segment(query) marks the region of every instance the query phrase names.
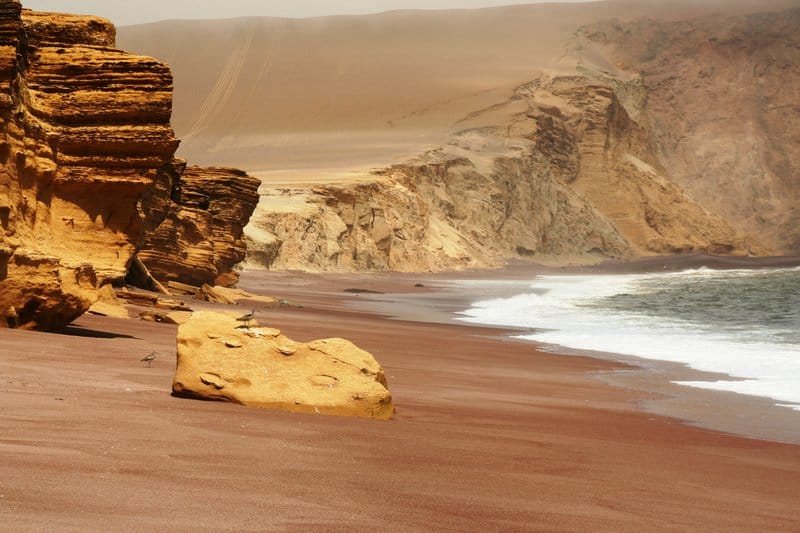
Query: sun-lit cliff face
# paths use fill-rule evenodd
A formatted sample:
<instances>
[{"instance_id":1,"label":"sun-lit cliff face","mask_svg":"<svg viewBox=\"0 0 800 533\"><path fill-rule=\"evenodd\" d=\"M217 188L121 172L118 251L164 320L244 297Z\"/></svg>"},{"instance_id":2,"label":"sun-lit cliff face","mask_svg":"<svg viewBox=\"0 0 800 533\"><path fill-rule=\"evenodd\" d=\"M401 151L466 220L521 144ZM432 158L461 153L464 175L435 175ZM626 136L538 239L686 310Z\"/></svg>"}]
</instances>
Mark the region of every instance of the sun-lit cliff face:
<instances>
[{"instance_id":1,"label":"sun-lit cliff face","mask_svg":"<svg viewBox=\"0 0 800 533\"><path fill-rule=\"evenodd\" d=\"M629 116L611 87L578 75L539 79L520 88L511 100L470 116L471 125L453 135L449 143L414 160L388 168L359 183L276 190L265 196L248 229L250 262L278 268L328 270L441 270L498 266L512 258L537 258L548 262L581 261L687 252L748 254L762 250L719 216L712 216L666 177L644 129Z\"/></svg>"},{"instance_id":2,"label":"sun-lit cliff face","mask_svg":"<svg viewBox=\"0 0 800 533\"><path fill-rule=\"evenodd\" d=\"M172 199L174 189L192 186L181 179L182 167L172 160L178 144L171 127L172 76L168 67L151 58L129 54L114 48L115 29L108 20L92 17L22 11L19 1L4 0L0 2L0 234L0 325L44 329L61 328L87 309L94 299L96 286L124 279L131 260L152 228L162 224L166 216L165 204L179 211L181 201ZM251 195L242 201L255 205L257 183L237 172L238 180L249 183ZM245 245L234 237L225 246L237 248L241 259ZM230 222L241 230L250 214ZM174 240L172 254L185 253ZM222 261L222 270L229 269L233 263Z\"/></svg>"},{"instance_id":3,"label":"sun-lit cliff face","mask_svg":"<svg viewBox=\"0 0 800 533\"><path fill-rule=\"evenodd\" d=\"M798 127L800 112L794 101L800 81L797 22L799 2L790 0L669 2L614 0L584 4L549 4L447 12L409 12L312 20L254 19L153 24L122 29L127 46L169 59L176 72L176 127L188 135L182 151L220 157L253 170L263 179L261 202L247 230L251 267L315 270L438 270L497 266L514 257L566 262L693 252L744 255L778 254L797 251L799 234ZM199 58L191 46L193 32L211 36Z\"/></svg>"}]
</instances>

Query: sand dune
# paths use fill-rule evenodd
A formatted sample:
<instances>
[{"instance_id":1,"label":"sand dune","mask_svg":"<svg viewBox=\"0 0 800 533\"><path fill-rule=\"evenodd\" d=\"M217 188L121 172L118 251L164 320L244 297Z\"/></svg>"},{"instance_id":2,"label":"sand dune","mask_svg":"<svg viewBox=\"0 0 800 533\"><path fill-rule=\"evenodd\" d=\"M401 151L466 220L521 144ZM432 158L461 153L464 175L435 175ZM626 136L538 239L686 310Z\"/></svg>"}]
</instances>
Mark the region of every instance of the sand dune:
<instances>
[{"instance_id":1,"label":"sand dune","mask_svg":"<svg viewBox=\"0 0 800 533\"><path fill-rule=\"evenodd\" d=\"M475 10L435 11L400 11L368 16L346 16L304 19L254 18L202 21L173 21L119 28L117 41L122 48L166 60L175 74L174 128L184 141L180 153L195 162L234 165L270 177L292 168L294 181L300 175L322 180L328 174L367 168L399 161L439 142L458 121L470 113L506 99L514 88L543 72L571 72L576 64L565 52L565 45L577 27L608 18L631 19L645 16L661 19L677 19L722 11L732 14L798 5L798 1L780 0L765 2L697 2L629 1L525 5Z\"/></svg>"}]
</instances>

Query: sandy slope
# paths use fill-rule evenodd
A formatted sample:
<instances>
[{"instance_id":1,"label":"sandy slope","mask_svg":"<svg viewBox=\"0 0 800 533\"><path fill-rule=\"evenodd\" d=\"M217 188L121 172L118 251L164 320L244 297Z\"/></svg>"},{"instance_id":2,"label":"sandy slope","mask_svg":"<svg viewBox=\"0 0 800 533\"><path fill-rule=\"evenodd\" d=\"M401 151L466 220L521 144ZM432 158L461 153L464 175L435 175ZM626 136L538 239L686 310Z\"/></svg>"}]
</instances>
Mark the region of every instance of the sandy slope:
<instances>
[{"instance_id":1,"label":"sandy slope","mask_svg":"<svg viewBox=\"0 0 800 533\"><path fill-rule=\"evenodd\" d=\"M335 17L299 20L262 18L183 22L174 21L119 28L118 41L121 47L165 60L175 73L174 127L183 141L181 153L195 162L236 165L278 181L346 179L347 172L396 162L440 141L456 122L469 113L506 99L514 87L537 76L542 71L571 72L574 60L564 55L564 42L581 25L609 18L631 19L646 16L658 19L677 19L725 10L731 14L797 5L798 1L778 0L766 2L719 2L614 1L579 4L544 4L461 11L402 11L362 17ZM281 171L292 169L289 177Z\"/></svg>"}]
</instances>

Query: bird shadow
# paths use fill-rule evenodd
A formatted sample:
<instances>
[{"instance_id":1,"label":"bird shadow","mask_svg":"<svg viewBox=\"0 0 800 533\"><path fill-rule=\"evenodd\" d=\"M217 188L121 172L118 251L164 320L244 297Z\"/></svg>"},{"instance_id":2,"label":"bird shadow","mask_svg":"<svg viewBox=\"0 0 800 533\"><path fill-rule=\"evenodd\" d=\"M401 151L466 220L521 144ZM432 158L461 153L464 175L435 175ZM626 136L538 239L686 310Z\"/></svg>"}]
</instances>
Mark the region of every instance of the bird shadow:
<instances>
[{"instance_id":1,"label":"bird shadow","mask_svg":"<svg viewBox=\"0 0 800 533\"><path fill-rule=\"evenodd\" d=\"M62 335L88 338L111 339L118 339L122 338L127 339L137 339L139 338L132 335L112 332L95 330L74 325L70 325L58 333Z\"/></svg>"}]
</instances>

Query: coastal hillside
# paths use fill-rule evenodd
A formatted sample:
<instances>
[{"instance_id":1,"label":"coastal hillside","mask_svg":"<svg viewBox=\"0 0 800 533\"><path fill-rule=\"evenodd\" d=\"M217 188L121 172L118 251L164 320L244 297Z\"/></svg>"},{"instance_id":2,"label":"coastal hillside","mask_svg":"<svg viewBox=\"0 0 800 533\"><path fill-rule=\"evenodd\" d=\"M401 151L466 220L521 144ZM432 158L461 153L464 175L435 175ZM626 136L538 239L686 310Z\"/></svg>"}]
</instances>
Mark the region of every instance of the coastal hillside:
<instances>
[{"instance_id":1,"label":"coastal hillside","mask_svg":"<svg viewBox=\"0 0 800 533\"><path fill-rule=\"evenodd\" d=\"M166 60L175 72L174 128L184 137L182 153L244 167L262 180L261 201L247 230L250 266L282 269L325 270L440 270L499 266L509 259L527 258L558 263L692 252L741 255L781 254L798 250L798 109L791 99L798 81L797 2L610 2L528 5L480 10L395 12L371 16L293 20L264 18L192 22L166 22L120 29L122 46Z\"/></svg>"},{"instance_id":2,"label":"coastal hillside","mask_svg":"<svg viewBox=\"0 0 800 533\"><path fill-rule=\"evenodd\" d=\"M588 71L619 86L625 105L645 129L661 164L673 182L707 209L731 221L739 230L758 236L771 251L800 251L800 101L800 8L776 13L762 13L739 17L715 16L663 24L647 19L624 25L608 21L582 29L578 43Z\"/></svg>"}]
</instances>

